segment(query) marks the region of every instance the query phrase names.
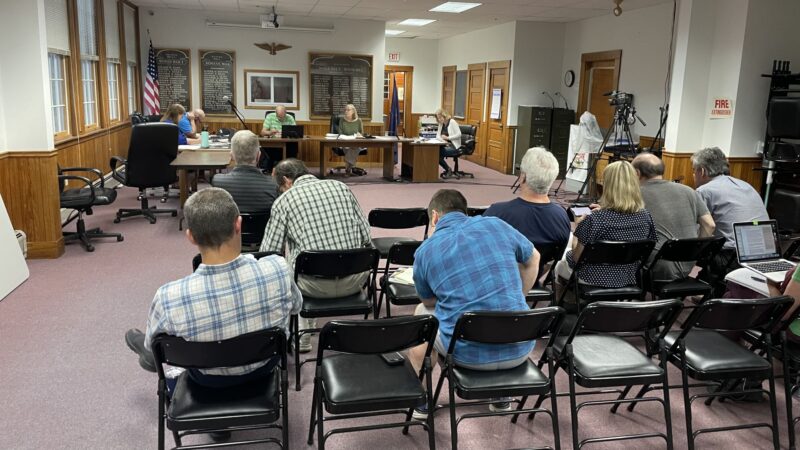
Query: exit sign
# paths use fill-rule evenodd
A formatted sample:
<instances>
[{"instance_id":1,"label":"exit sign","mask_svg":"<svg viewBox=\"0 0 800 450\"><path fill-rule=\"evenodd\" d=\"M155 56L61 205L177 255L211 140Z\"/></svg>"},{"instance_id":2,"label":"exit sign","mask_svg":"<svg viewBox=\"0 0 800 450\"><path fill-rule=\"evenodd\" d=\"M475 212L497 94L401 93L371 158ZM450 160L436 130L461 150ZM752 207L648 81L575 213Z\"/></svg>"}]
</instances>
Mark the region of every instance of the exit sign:
<instances>
[{"instance_id":1,"label":"exit sign","mask_svg":"<svg viewBox=\"0 0 800 450\"><path fill-rule=\"evenodd\" d=\"M710 116L711 119L716 119L731 118L732 116L733 103L732 99L719 97L713 99L711 107Z\"/></svg>"},{"instance_id":2,"label":"exit sign","mask_svg":"<svg viewBox=\"0 0 800 450\"><path fill-rule=\"evenodd\" d=\"M398 52L391 52L389 53L388 62L395 62L395 63L400 61L400 53Z\"/></svg>"}]
</instances>

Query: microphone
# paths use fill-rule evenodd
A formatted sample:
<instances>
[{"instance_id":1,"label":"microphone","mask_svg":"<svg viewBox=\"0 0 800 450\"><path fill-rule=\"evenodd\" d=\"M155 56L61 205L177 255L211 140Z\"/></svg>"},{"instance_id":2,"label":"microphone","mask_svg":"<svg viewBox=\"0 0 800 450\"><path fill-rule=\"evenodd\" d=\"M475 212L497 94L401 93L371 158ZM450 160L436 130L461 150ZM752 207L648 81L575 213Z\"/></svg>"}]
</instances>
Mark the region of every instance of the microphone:
<instances>
[{"instance_id":1,"label":"microphone","mask_svg":"<svg viewBox=\"0 0 800 450\"><path fill-rule=\"evenodd\" d=\"M234 103L230 100L229 96L226 95L222 97L223 100L231 104L232 106L233 104Z\"/></svg>"},{"instance_id":2,"label":"microphone","mask_svg":"<svg viewBox=\"0 0 800 450\"><path fill-rule=\"evenodd\" d=\"M564 100L565 109L569 110L569 106L566 99L560 92L556 92L555 95L556 96L562 98L563 102Z\"/></svg>"},{"instance_id":3,"label":"microphone","mask_svg":"<svg viewBox=\"0 0 800 450\"><path fill-rule=\"evenodd\" d=\"M555 102L553 98L550 94L545 91L542 91L541 94L546 96L551 100L552 108L555 109Z\"/></svg>"}]
</instances>

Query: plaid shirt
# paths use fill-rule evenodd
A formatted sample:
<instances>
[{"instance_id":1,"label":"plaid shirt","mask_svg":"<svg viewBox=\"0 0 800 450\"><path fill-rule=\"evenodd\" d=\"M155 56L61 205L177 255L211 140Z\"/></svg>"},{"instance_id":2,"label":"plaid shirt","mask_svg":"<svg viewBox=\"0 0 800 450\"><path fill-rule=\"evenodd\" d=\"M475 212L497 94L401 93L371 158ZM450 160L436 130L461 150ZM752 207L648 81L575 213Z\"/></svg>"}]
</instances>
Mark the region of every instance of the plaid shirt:
<instances>
[{"instance_id":1,"label":"plaid shirt","mask_svg":"<svg viewBox=\"0 0 800 450\"><path fill-rule=\"evenodd\" d=\"M290 264L294 267L295 260L302 251L321 250L344 250L371 246L370 227L355 197L344 183L334 180L320 180L309 174L297 178L291 188L277 198L272 207L271 214L260 249L262 251L282 252L287 245Z\"/></svg>"},{"instance_id":2,"label":"plaid shirt","mask_svg":"<svg viewBox=\"0 0 800 450\"><path fill-rule=\"evenodd\" d=\"M461 212L446 213L438 222L434 234L416 250L413 274L416 290L422 299L436 298L435 315L439 321L439 337L445 348L449 348L456 323L463 313L478 311L512 311L529 309L524 297L518 264L530 260L534 247L527 238L502 220L494 217L479 217L469 218ZM459 340L454 353L456 361L469 364L482 364L512 360L528 354L533 349L534 341L505 345L480 344Z\"/></svg>"},{"instance_id":3,"label":"plaid shirt","mask_svg":"<svg viewBox=\"0 0 800 450\"><path fill-rule=\"evenodd\" d=\"M276 113L271 113L266 115L262 127L267 130L277 131L281 131L283 125L296 125L294 117L287 113L282 120L278 118Z\"/></svg>"},{"instance_id":4,"label":"plaid shirt","mask_svg":"<svg viewBox=\"0 0 800 450\"><path fill-rule=\"evenodd\" d=\"M181 337L189 341L205 342L228 339L244 334L277 326L288 330L290 315L298 313L302 302L302 296L292 277L292 273L284 259L279 256L270 256L257 260L251 255L241 255L229 263L218 265L201 264L194 273L182 279L168 283L159 288L151 304L145 336L145 347L150 348L152 338L162 332ZM245 366L229 368L204 370L205 374L234 376L248 373L265 364L261 362Z\"/></svg>"}]
</instances>

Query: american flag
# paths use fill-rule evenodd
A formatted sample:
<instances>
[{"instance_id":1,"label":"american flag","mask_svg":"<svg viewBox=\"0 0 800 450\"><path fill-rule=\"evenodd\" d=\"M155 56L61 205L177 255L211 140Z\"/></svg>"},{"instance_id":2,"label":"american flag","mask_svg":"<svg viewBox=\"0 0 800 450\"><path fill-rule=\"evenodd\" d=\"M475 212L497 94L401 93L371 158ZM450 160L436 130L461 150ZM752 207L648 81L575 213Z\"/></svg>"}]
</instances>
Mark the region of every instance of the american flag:
<instances>
[{"instance_id":1,"label":"american flag","mask_svg":"<svg viewBox=\"0 0 800 450\"><path fill-rule=\"evenodd\" d=\"M150 40L147 70L147 74L144 89L145 113L149 115L156 115L160 113L159 87L158 72L156 61L155 52L152 45L152 40Z\"/></svg>"}]
</instances>

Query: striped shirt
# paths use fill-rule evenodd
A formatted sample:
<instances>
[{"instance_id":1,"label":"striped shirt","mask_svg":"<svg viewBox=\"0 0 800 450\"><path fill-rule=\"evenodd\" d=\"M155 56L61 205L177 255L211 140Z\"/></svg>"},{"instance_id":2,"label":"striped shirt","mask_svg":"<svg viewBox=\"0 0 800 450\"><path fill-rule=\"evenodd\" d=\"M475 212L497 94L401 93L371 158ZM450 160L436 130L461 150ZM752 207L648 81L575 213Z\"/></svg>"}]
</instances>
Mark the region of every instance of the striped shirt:
<instances>
[{"instance_id":1,"label":"striped shirt","mask_svg":"<svg viewBox=\"0 0 800 450\"><path fill-rule=\"evenodd\" d=\"M302 251L323 250L344 250L371 246L370 227L355 197L345 184L336 180L319 180L315 176L308 174L297 178L290 189L281 195L273 204L271 215L260 249L262 251L284 252L284 246L288 246L288 259L293 268L297 257Z\"/></svg>"},{"instance_id":2,"label":"striped shirt","mask_svg":"<svg viewBox=\"0 0 800 450\"><path fill-rule=\"evenodd\" d=\"M294 117L287 113L282 120L278 118L277 114L273 112L266 115L262 125L263 129L267 130L276 131L281 131L283 125L296 125Z\"/></svg>"},{"instance_id":3,"label":"striped shirt","mask_svg":"<svg viewBox=\"0 0 800 450\"><path fill-rule=\"evenodd\" d=\"M292 273L284 258L274 255L257 260L251 255L241 255L227 264L211 265L201 264L194 273L182 279L168 283L159 288L151 304L145 335L145 346L149 349L153 337L161 333L182 337L188 341L206 342L226 339L276 326L288 330L290 316L299 312L302 301L302 296L292 277ZM230 368L203 370L205 374L230 376L246 374L262 366L262 362L249 365Z\"/></svg>"},{"instance_id":4,"label":"striped shirt","mask_svg":"<svg viewBox=\"0 0 800 450\"><path fill-rule=\"evenodd\" d=\"M268 212L277 196L277 187L272 177L264 175L258 167L247 165L238 165L227 174L216 174L211 181L212 186L224 189L230 193L241 212L246 213Z\"/></svg>"}]
</instances>

